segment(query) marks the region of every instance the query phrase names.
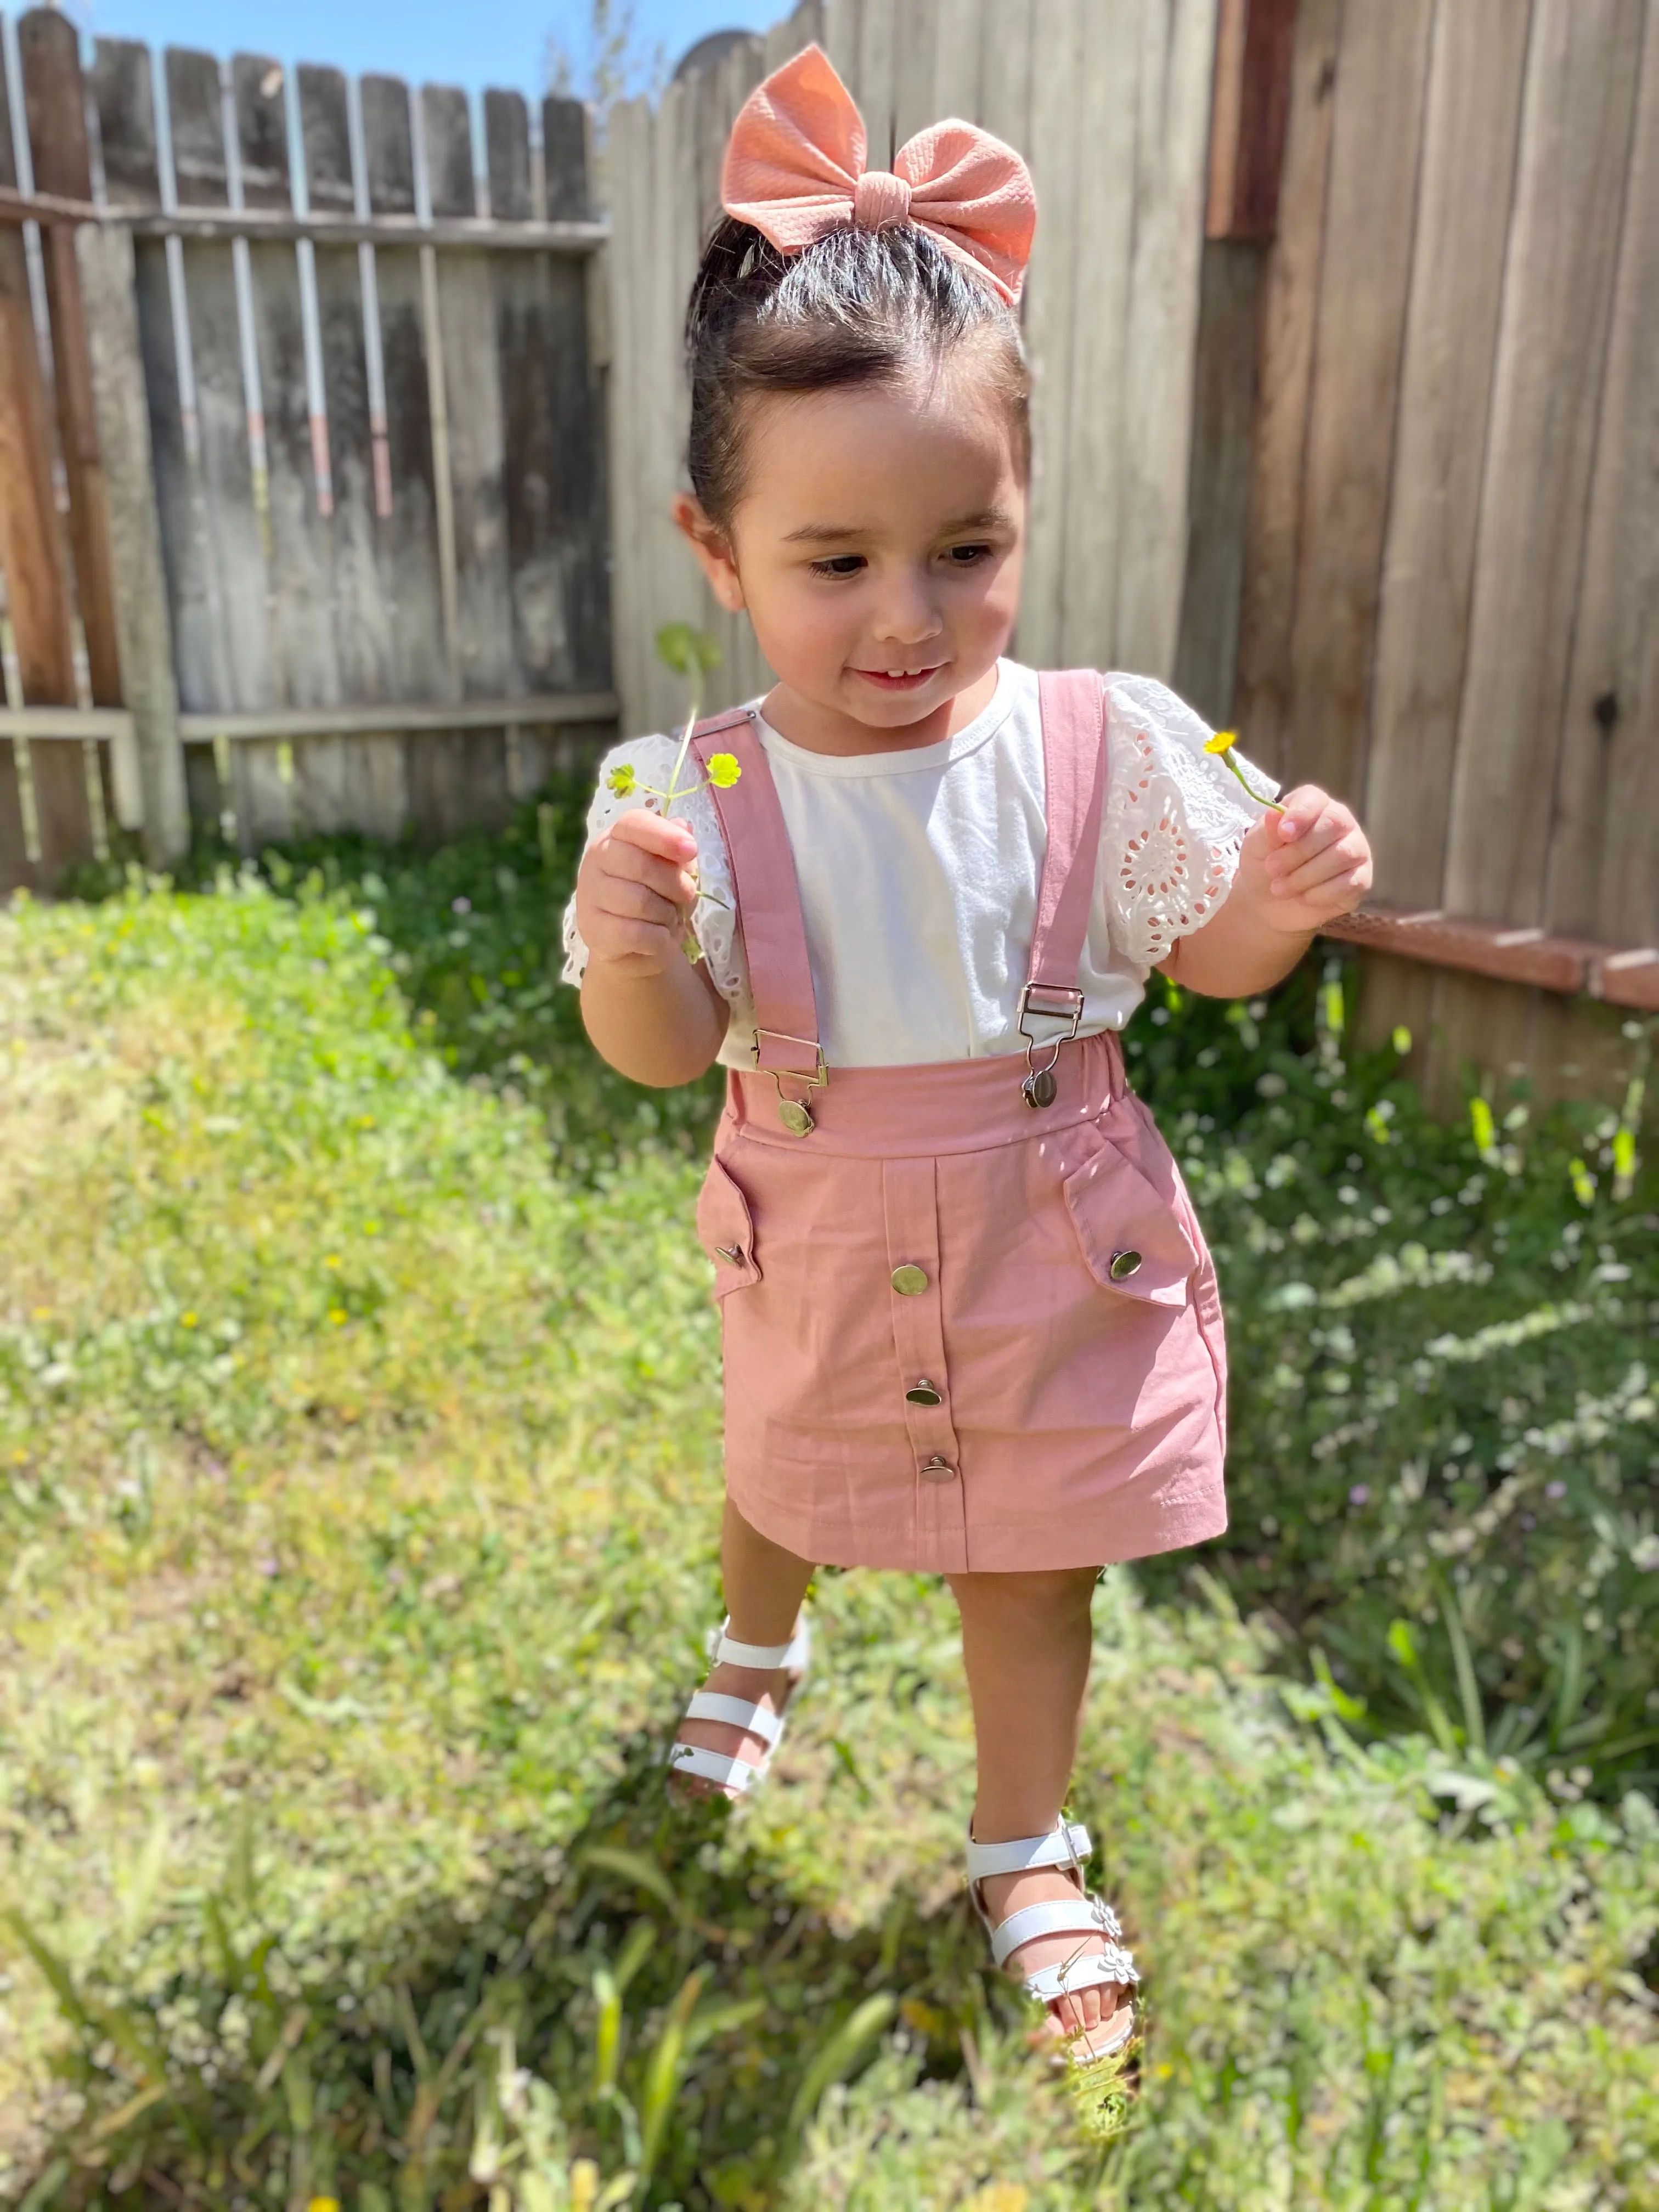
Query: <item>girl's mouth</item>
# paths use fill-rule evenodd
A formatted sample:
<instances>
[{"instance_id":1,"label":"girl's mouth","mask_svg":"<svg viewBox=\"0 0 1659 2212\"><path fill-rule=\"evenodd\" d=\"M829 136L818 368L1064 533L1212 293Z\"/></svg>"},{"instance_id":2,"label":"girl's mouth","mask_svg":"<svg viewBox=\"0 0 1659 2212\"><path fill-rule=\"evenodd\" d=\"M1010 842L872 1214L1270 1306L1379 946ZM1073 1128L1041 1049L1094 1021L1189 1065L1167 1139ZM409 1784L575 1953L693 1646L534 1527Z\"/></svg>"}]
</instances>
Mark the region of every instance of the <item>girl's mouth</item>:
<instances>
[{"instance_id":1,"label":"girl's mouth","mask_svg":"<svg viewBox=\"0 0 1659 2212\"><path fill-rule=\"evenodd\" d=\"M925 684L943 664L937 664L931 667L914 672L859 668L852 672L884 692L901 694L917 690Z\"/></svg>"}]
</instances>

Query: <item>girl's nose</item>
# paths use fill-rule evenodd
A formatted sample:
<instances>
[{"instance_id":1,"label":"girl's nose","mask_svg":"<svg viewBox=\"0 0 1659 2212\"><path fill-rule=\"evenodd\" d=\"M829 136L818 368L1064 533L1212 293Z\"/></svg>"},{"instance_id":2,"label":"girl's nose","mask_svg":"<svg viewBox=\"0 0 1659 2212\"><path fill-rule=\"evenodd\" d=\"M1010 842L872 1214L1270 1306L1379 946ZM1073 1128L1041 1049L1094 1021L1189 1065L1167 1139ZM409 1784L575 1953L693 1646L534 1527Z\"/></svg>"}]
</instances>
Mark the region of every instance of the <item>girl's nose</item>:
<instances>
[{"instance_id":1,"label":"girl's nose","mask_svg":"<svg viewBox=\"0 0 1659 2212\"><path fill-rule=\"evenodd\" d=\"M874 628L878 641L908 647L924 643L939 635L944 625L933 595L919 580L908 586L895 585L884 598Z\"/></svg>"}]
</instances>

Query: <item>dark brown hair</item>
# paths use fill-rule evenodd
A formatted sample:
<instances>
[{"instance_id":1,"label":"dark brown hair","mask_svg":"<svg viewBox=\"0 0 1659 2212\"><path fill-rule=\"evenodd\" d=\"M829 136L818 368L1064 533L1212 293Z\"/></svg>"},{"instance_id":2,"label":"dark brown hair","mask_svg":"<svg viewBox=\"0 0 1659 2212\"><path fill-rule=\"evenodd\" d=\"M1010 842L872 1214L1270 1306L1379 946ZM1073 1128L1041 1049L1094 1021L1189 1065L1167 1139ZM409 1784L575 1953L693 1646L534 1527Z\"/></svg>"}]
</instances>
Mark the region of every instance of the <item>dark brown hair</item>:
<instances>
[{"instance_id":1,"label":"dark brown hair","mask_svg":"<svg viewBox=\"0 0 1659 2212\"><path fill-rule=\"evenodd\" d=\"M1016 315L987 282L915 225L836 231L801 252L784 256L752 227L726 216L717 224L704 250L689 301L684 335L691 389L689 465L692 487L706 514L727 528L744 490L743 403L755 393L799 393L859 384L894 382L917 365L937 366L953 349L970 343L981 351L987 386L1010 412L1018 466L1029 468L1029 377Z\"/></svg>"}]
</instances>

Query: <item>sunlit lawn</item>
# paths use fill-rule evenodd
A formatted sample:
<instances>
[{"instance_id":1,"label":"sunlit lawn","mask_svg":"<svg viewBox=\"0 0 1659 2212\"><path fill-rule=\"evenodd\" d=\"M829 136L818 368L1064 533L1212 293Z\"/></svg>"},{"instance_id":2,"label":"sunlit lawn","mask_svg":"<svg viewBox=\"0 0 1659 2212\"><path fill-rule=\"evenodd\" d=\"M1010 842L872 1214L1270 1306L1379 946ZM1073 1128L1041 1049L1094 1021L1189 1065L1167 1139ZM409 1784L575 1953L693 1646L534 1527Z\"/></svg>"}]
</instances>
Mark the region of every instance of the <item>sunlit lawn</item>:
<instances>
[{"instance_id":1,"label":"sunlit lawn","mask_svg":"<svg viewBox=\"0 0 1659 2212\"><path fill-rule=\"evenodd\" d=\"M697 1170L672 1146L562 1181L538 1111L460 1080L415 1036L368 916L246 889L0 919L0 2191L50 2203L523 2205L854 2207L1659 2205L1659 2044L1640 1971L1659 1915L1659 1825L1642 1795L1546 1786L1547 1759L1484 1755L1430 1686L1424 1732L1374 1733L1350 1695L1240 1623L1221 1564L1154 1609L1115 1575L1097 1603L1099 1660L1077 1797L1151 1980L1151 2023L1127 2135L1073 2110L988 1971L957 1873L971 1762L951 1605L927 1577L824 1576L822 1659L770 1790L738 1820L667 1812L653 1772L717 1605L718 1341L689 1221Z\"/></svg>"}]
</instances>

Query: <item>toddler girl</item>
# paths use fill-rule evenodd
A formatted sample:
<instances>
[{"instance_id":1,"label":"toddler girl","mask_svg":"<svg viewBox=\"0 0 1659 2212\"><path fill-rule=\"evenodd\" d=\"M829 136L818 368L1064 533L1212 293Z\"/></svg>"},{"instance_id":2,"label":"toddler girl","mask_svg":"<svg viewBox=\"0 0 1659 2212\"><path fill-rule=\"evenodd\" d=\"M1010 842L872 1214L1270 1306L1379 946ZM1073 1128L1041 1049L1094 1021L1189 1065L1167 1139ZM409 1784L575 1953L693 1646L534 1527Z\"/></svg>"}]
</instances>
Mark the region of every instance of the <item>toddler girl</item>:
<instances>
[{"instance_id":1,"label":"toddler girl","mask_svg":"<svg viewBox=\"0 0 1659 2212\"><path fill-rule=\"evenodd\" d=\"M611 1065L647 1085L678 1085L722 1061L728 1094L697 1216L722 1315L726 1382L725 1626L670 1758L684 1787L740 1796L763 1776L808 1656L802 1601L817 1562L943 1572L958 1603L980 1760L967 1873L1000 1965L1012 1961L1074 2057L1118 2051L1132 2031L1134 1967L1113 1912L1085 1890L1086 1831L1062 1818L1091 1655L1091 1596L1102 1565L1199 1542L1224 1529L1224 1341L1213 1268L1176 1165L1124 1078L1118 1036L1154 966L1195 992L1235 997L1269 987L1370 884L1369 848L1348 808L1309 787L1270 810L1210 753L1204 723L1158 681L1085 672L1038 675L1002 657L1017 613L1029 485L1028 376L1014 310L1036 218L1030 182L1018 155L968 124L939 124L871 172L858 112L821 51L809 48L754 93L732 133L722 201L689 305L691 485L676 515L722 606L747 611L777 684L763 700L700 726L694 793L665 807L677 741L637 738L606 757L566 938L591 1039Z\"/></svg>"}]
</instances>

